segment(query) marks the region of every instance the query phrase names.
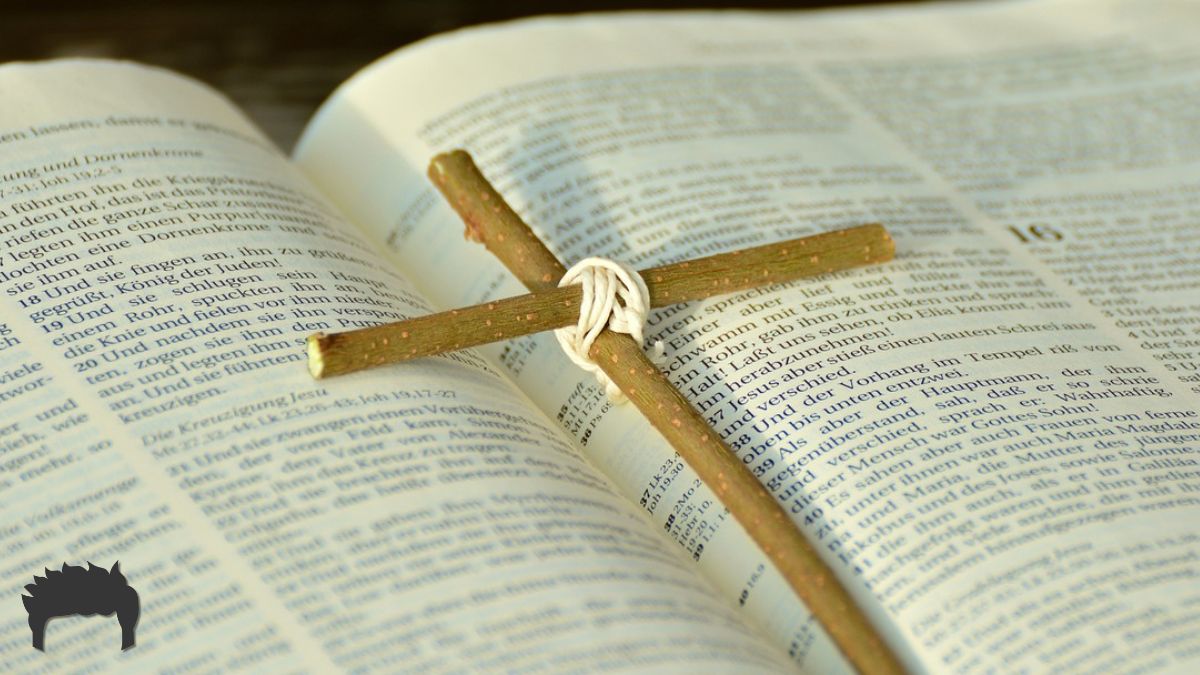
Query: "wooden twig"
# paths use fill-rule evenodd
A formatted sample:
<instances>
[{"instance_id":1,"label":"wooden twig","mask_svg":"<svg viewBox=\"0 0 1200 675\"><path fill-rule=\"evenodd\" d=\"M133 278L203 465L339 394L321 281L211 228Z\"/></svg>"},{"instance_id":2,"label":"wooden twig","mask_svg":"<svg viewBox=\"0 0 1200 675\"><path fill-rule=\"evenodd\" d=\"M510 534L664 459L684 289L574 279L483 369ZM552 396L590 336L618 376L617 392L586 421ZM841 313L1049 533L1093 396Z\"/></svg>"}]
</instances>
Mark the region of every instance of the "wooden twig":
<instances>
[{"instance_id":1,"label":"wooden twig","mask_svg":"<svg viewBox=\"0 0 1200 675\"><path fill-rule=\"evenodd\" d=\"M332 334L317 334L309 337L309 370L315 378L344 374L371 367L422 357L567 326L576 322L581 298L580 286L570 285L393 323ZM640 273L648 287L651 307L659 307L884 261L892 259L895 245L882 225L872 224L661 266Z\"/></svg>"},{"instance_id":2,"label":"wooden twig","mask_svg":"<svg viewBox=\"0 0 1200 675\"><path fill-rule=\"evenodd\" d=\"M308 337L308 359L310 372L314 378L330 377L382 365L453 351L569 325L577 321L582 289L576 285L543 293L523 295L430 315L333 334L317 333Z\"/></svg>"},{"instance_id":3,"label":"wooden twig","mask_svg":"<svg viewBox=\"0 0 1200 675\"><path fill-rule=\"evenodd\" d=\"M590 355L711 489L773 563L859 673L904 673L899 661L827 565L782 508L732 451L628 335L604 331L594 343ZM435 157L428 170L431 178L467 224L467 238L484 243L532 292L552 288L566 269L490 186L466 152L457 151Z\"/></svg>"}]
</instances>

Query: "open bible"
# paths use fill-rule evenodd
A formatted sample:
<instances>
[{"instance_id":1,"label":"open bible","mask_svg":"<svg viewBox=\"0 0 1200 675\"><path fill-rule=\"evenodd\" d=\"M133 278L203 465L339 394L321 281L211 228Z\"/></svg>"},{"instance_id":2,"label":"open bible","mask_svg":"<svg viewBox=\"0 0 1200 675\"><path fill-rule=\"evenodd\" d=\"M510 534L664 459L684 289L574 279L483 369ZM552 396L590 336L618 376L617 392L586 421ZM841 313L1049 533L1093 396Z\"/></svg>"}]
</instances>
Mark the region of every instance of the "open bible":
<instances>
[{"instance_id":1,"label":"open bible","mask_svg":"<svg viewBox=\"0 0 1200 675\"><path fill-rule=\"evenodd\" d=\"M131 64L80 60L0 67L0 531L3 663L14 670L513 671L657 670L846 671L842 658L746 534L635 410L611 404L546 334L318 382L305 370L304 338L520 293L517 282L463 231L423 172L433 153L462 146L564 261L602 254L639 268L877 220L896 237L895 262L653 311L646 334L667 344L664 368L803 528L912 672L1195 670L1200 661L1200 137L1193 112L1200 89L1195 6L1174 3L1058 1L818 13L638 13L529 20L440 36L384 57L332 94L289 159L217 92L179 75ZM114 617L52 618L35 651L20 589L62 564L115 566L140 599L136 647L124 651Z\"/></svg>"}]
</instances>

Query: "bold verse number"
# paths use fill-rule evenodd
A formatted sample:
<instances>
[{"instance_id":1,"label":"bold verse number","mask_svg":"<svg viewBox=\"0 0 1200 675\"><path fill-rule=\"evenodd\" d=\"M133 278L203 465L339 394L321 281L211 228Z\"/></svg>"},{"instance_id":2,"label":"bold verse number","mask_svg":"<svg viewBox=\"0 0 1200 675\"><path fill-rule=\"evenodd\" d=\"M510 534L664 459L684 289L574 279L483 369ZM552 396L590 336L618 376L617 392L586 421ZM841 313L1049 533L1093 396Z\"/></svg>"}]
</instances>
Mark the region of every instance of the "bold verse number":
<instances>
[{"instance_id":1,"label":"bold verse number","mask_svg":"<svg viewBox=\"0 0 1200 675\"><path fill-rule=\"evenodd\" d=\"M1050 242L1051 241L1060 241L1064 238L1061 232L1049 225L1042 223L1035 223L1023 227L1019 226L1011 225L1006 228L1011 232L1023 243L1030 243L1036 241Z\"/></svg>"}]
</instances>

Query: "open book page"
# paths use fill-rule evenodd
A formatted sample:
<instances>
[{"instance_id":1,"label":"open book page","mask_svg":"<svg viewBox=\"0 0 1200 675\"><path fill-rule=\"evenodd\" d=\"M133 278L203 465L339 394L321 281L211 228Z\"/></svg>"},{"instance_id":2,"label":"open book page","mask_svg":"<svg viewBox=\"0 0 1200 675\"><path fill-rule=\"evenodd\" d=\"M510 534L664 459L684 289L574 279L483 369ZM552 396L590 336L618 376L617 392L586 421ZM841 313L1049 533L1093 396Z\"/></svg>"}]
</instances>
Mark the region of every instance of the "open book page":
<instances>
[{"instance_id":1,"label":"open book page","mask_svg":"<svg viewBox=\"0 0 1200 675\"><path fill-rule=\"evenodd\" d=\"M376 64L341 90L312 125L296 155L305 170L384 242L431 300L448 307L521 292L500 266L461 239L460 227L420 174L431 153L462 145L473 152L490 178L565 260L605 254L640 267L874 220L885 223L897 238L898 260L888 266L656 311L649 326L668 345L670 373L826 553L879 621L899 632L925 666L960 670L1189 668L1200 653L1197 642L1197 397L1164 366L1185 363L1144 344L1140 330L1175 331L1188 343L1188 279L1156 280L1146 274L1194 252L1185 167L1196 175L1186 142L1122 165L1133 150L1094 120L1094 99L1105 98L1128 126L1143 120L1185 138L1185 118L1165 114L1159 91L1182 97L1197 81L1178 18L1130 20L1136 4L1044 3L805 15L635 15L526 22L437 39ZM628 495L638 500L725 589L787 642L799 613L763 593L760 556L737 543L736 527L633 410L610 406L544 335L492 348L489 352L548 414L559 419ZM1107 241L1087 238L1125 225L1124 237L1142 265L1101 272ZM1131 337L1119 311L1091 305L1080 290L1118 305L1157 307ZM1123 198L1057 201L1061 189L1104 196L1116 183L1148 190ZM957 147L977 133L1002 145ZM1074 223L1038 226L1049 214Z\"/></svg>"},{"instance_id":2,"label":"open book page","mask_svg":"<svg viewBox=\"0 0 1200 675\"><path fill-rule=\"evenodd\" d=\"M959 49L917 59L824 63L821 71L948 182L967 195L1010 236L1072 286L1133 343L1159 361L1193 392L1200 393L1200 242L1196 222L1200 209L1200 137L1193 112L1200 101L1200 51L1192 35L1200 10L1190 4L1127 2L1113 5L1107 25L1090 38L1045 45L1014 53L965 54Z\"/></svg>"},{"instance_id":3,"label":"open book page","mask_svg":"<svg viewBox=\"0 0 1200 675\"><path fill-rule=\"evenodd\" d=\"M304 368L303 338L312 331L344 329L429 311L423 300L318 195L291 165L219 95L193 82L156 70L103 62L64 62L0 69L0 88L23 102L0 111L0 365L3 582L12 595L2 608L5 663L20 670L64 671L67 666L172 669L251 667L262 671L352 669L412 670L613 668L664 663L785 668L788 660L750 628L579 452L563 432L477 357L462 355L317 383ZM117 626L94 619L51 620L43 654L30 648L30 629L16 595L44 567L116 560L141 599L136 649L120 653Z\"/></svg>"}]
</instances>

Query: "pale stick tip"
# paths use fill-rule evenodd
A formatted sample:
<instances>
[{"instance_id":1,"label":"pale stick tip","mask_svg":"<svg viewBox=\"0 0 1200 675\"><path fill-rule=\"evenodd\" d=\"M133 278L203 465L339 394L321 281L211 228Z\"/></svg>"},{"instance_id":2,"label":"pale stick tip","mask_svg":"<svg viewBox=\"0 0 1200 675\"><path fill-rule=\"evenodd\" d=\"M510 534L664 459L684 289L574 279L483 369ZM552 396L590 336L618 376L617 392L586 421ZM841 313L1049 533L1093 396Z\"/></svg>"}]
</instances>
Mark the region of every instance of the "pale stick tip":
<instances>
[{"instance_id":1,"label":"pale stick tip","mask_svg":"<svg viewBox=\"0 0 1200 675\"><path fill-rule=\"evenodd\" d=\"M325 369L326 365L322 347L322 343L327 336L323 333L316 333L307 337L306 342L308 362L308 369L311 375L315 379L321 379L325 374Z\"/></svg>"},{"instance_id":2,"label":"pale stick tip","mask_svg":"<svg viewBox=\"0 0 1200 675\"><path fill-rule=\"evenodd\" d=\"M431 175L435 174L439 178L443 177L446 172L443 162L445 158L445 154L439 154L432 159L429 165L429 172Z\"/></svg>"},{"instance_id":3,"label":"pale stick tip","mask_svg":"<svg viewBox=\"0 0 1200 675\"><path fill-rule=\"evenodd\" d=\"M894 259L896 250L895 241L886 227L878 223L874 223L881 231L884 244L884 260L890 260Z\"/></svg>"},{"instance_id":4,"label":"pale stick tip","mask_svg":"<svg viewBox=\"0 0 1200 675\"><path fill-rule=\"evenodd\" d=\"M440 177L444 177L447 172L447 163L467 161L472 162L469 153L462 149L454 149L449 151L440 153L434 156L429 163L429 173L435 173Z\"/></svg>"},{"instance_id":5,"label":"pale stick tip","mask_svg":"<svg viewBox=\"0 0 1200 675\"><path fill-rule=\"evenodd\" d=\"M881 247L878 256L873 262L885 262L894 259L896 247L895 241L886 227L882 223L876 222L864 224L844 231L856 230L862 233L871 240L869 245L873 247L877 244Z\"/></svg>"}]
</instances>

